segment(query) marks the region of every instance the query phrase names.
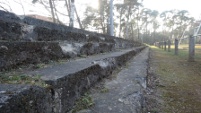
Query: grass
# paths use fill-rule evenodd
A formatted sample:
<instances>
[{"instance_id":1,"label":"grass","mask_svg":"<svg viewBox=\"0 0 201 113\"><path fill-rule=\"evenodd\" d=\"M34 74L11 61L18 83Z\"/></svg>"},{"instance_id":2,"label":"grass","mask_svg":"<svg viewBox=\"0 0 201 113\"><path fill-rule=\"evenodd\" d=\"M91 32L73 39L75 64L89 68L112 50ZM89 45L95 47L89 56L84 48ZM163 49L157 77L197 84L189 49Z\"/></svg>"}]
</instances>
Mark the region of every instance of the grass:
<instances>
[{"instance_id":1,"label":"grass","mask_svg":"<svg viewBox=\"0 0 201 113\"><path fill-rule=\"evenodd\" d=\"M13 75L0 74L0 84L28 84L35 85L43 87L48 87L48 86L45 82L41 80L41 76L39 75L33 76L35 77L30 77L26 75L20 74L11 74Z\"/></svg>"},{"instance_id":2,"label":"grass","mask_svg":"<svg viewBox=\"0 0 201 113\"><path fill-rule=\"evenodd\" d=\"M188 51L188 45L186 44L182 44L184 45L179 45L179 51L178 56L180 57L174 57L177 58L182 58L183 60L183 57L186 61L188 58L188 53L189 49ZM199 55L201 52L201 45L200 44L196 44L195 49L195 59L201 60L199 59L201 59L201 55ZM169 55L174 55L174 45L171 45L171 52L167 52L171 54ZM149 46L152 48L156 49L156 47L154 46Z\"/></svg>"},{"instance_id":3,"label":"grass","mask_svg":"<svg viewBox=\"0 0 201 113\"><path fill-rule=\"evenodd\" d=\"M90 93L85 93L81 98L76 101L74 109L70 112L75 113L81 110L86 109L94 105L94 102L92 98L89 94Z\"/></svg>"},{"instance_id":4,"label":"grass","mask_svg":"<svg viewBox=\"0 0 201 113\"><path fill-rule=\"evenodd\" d=\"M37 64L32 67L35 69L44 68L46 65L47 67L47 64L41 63Z\"/></svg>"},{"instance_id":5,"label":"grass","mask_svg":"<svg viewBox=\"0 0 201 113\"><path fill-rule=\"evenodd\" d=\"M105 93L109 92L109 89L105 87L103 87L100 91L101 93Z\"/></svg>"},{"instance_id":6,"label":"grass","mask_svg":"<svg viewBox=\"0 0 201 113\"><path fill-rule=\"evenodd\" d=\"M187 45L181 45L179 49L179 54L178 56L174 55L174 51L172 50L171 52L167 52L161 49L151 46L151 51L152 61L151 65L155 70L156 75L159 79L159 84L157 88L162 93L161 97L164 101L163 106L160 111L164 113L200 113L201 109L201 47L200 45L196 45L196 51L195 62L189 62L187 61L188 57L188 52Z\"/></svg>"}]
</instances>

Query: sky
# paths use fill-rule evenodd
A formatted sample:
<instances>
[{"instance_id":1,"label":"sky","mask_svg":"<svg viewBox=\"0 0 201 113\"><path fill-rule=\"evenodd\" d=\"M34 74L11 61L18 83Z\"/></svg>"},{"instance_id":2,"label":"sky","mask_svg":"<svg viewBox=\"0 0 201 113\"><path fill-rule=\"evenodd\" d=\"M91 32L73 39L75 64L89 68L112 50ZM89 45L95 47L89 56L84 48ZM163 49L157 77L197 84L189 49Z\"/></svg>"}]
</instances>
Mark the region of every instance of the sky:
<instances>
[{"instance_id":1,"label":"sky","mask_svg":"<svg viewBox=\"0 0 201 113\"><path fill-rule=\"evenodd\" d=\"M32 3L32 0L4 0L4 1L2 1L0 0L0 4L3 5L7 9L10 11L9 9L12 9L11 12L14 12L15 14L17 14L17 15L24 15L24 12L22 6L20 5L20 1L21 1L22 4L22 3L25 10L25 13L26 15L29 15L29 14L38 14L38 15L43 15L43 16L51 16L51 14L46 10L43 5L40 4L38 3L36 3L34 4ZM77 9L77 12L78 12L79 16L81 16L81 19L82 19L82 16L84 12L85 11L86 5L93 7L93 8L98 8L100 6L98 5L98 0L75 0L75 5ZM63 1L56 2L57 8L59 11L62 12L62 13L67 14L67 10L66 7L64 5L66 3ZM62 17L60 18L62 21L65 21L66 20L66 17ZM3 5L2 3L8 4L8 5ZM14 1L18 1L18 3ZM10 8L8 7L9 4ZM45 1L45 0L44 1ZM47 0L48 1L48 0ZM62 20L63 19L63 20Z\"/></svg>"},{"instance_id":2,"label":"sky","mask_svg":"<svg viewBox=\"0 0 201 113\"><path fill-rule=\"evenodd\" d=\"M162 12L166 10L176 9L181 10L188 10L191 16L192 16L196 19L201 19L201 1L199 0L144 0L144 7L151 8L149 9L155 10L159 10L157 11Z\"/></svg>"},{"instance_id":3,"label":"sky","mask_svg":"<svg viewBox=\"0 0 201 113\"><path fill-rule=\"evenodd\" d=\"M176 9L183 10L187 10L190 12L191 16L195 17L197 19L201 19L201 6L199 0L144 0L143 5L144 3L144 7L149 8L153 10L157 10L160 12L162 12L166 10ZM50 14L39 4L32 4L31 1L33 0L4 0L4 1L8 2L15 13L19 15L23 15L23 11L21 5L13 1L22 1L23 5L25 9L25 13L28 14L33 14L38 13L36 14L47 16L47 15L50 16ZM98 8L98 0L75 0L75 4L77 8L78 12L79 15L82 16L85 10L86 5L92 6L94 8ZM60 8L61 12L66 13L66 7L64 11L64 3L60 2L61 7L57 7ZM121 0L114 0L114 3L119 2L123 1ZM2 2L1 0L0 2ZM59 5L58 3L57 5Z\"/></svg>"}]
</instances>

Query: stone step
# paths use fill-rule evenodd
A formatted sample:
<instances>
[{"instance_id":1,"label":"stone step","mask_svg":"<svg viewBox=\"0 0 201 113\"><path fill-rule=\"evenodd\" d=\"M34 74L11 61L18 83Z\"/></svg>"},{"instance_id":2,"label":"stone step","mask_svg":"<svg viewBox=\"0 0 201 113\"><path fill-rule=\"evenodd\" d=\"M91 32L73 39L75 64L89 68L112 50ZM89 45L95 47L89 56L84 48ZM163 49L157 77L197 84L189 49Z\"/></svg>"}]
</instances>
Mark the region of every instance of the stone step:
<instances>
[{"instance_id":1,"label":"stone step","mask_svg":"<svg viewBox=\"0 0 201 113\"><path fill-rule=\"evenodd\" d=\"M48 62L52 60L57 60L63 58L74 58L78 56L86 55L90 55L102 53L112 51L119 49L126 49L135 47L144 46L141 43L134 41L124 39L104 34L96 33L79 29L74 28L45 21L36 19L30 17L20 18L14 14L3 11L0 10L0 70L8 70L14 67L15 68L22 64L34 64L42 62Z\"/></svg>"},{"instance_id":2,"label":"stone step","mask_svg":"<svg viewBox=\"0 0 201 113\"><path fill-rule=\"evenodd\" d=\"M40 87L40 89L35 88L34 86L30 88L29 86L22 86L26 88L23 90L17 88L21 85L10 85L8 86L4 85L0 85L0 112L9 111L4 113L17 112L21 113L26 112L26 107L29 108L30 113L35 113L35 110L40 110L37 112L48 112L65 113L70 110L71 110L76 100L83 94L93 85L101 79L108 76L112 74L115 69L122 66L130 59L135 55L145 48L144 46L135 48L132 49L122 50L118 52L113 52L105 54L99 55L91 56L87 58L79 59L61 64L41 69L38 69L30 72L26 72L27 75L32 76L36 75L40 75L42 80L51 86L48 89ZM19 104L25 102L23 103L27 106L21 109L15 109L16 111L12 110L10 106L12 101L17 101ZM34 98L26 98L24 102L24 98L32 93L30 90L35 92L35 95L38 100ZM13 93L7 93L11 91L6 89L6 87L15 87ZM42 89L42 94L47 95L45 99L39 94ZM40 104L28 104L34 102L42 101ZM17 104L13 104L13 107L16 107ZM49 111L51 108L51 112ZM23 93L28 92L30 93ZM31 97L33 96L28 96Z\"/></svg>"},{"instance_id":3,"label":"stone step","mask_svg":"<svg viewBox=\"0 0 201 113\"><path fill-rule=\"evenodd\" d=\"M63 64L57 65L43 69L40 69L26 74L33 76L36 75L40 75L43 80L48 84L52 86L52 90L54 93L53 97L57 107L55 107L55 112L59 112L61 110L62 113L70 110L74 104L75 101L94 84L99 80L112 74L112 73L117 67L121 67L123 65L136 54L141 51L144 47L140 47L132 49L122 50L118 52L114 52L103 55L92 56L88 58L79 59L74 61L68 62Z\"/></svg>"},{"instance_id":4,"label":"stone step","mask_svg":"<svg viewBox=\"0 0 201 113\"><path fill-rule=\"evenodd\" d=\"M7 42L9 41L2 41L4 42L0 42L0 70L7 69L19 66L19 65L34 64L38 63L45 62L53 61L61 59L70 59L85 55L85 56L103 53L106 52L114 51L115 49L115 45L110 43L70 43L65 41L61 42L57 42L51 41L50 42L40 41L32 42L16 41Z\"/></svg>"},{"instance_id":5,"label":"stone step","mask_svg":"<svg viewBox=\"0 0 201 113\"><path fill-rule=\"evenodd\" d=\"M88 109L77 112L80 113L140 113L144 112L145 108L145 101L143 96L143 92L146 88L146 81L148 65L149 53L149 49L147 48L144 50L136 56L130 61L129 61L128 65L112 78L103 80L100 86L96 86L90 90L90 97L91 95L93 102L94 100L94 106ZM97 87L101 87L108 90L106 91L108 92L103 92L99 91L102 89L97 89Z\"/></svg>"},{"instance_id":6,"label":"stone step","mask_svg":"<svg viewBox=\"0 0 201 113\"><path fill-rule=\"evenodd\" d=\"M116 45L116 47L122 48L122 47L126 48L130 47L134 47L141 46L142 44L138 42L132 41L128 41L128 40L116 37L98 33L70 27L68 26L56 24L54 23L41 20L30 17L20 18L14 14L6 12L0 10L0 32L1 30L0 36L0 40L7 41L62 41L75 42L79 43L81 42L85 43L89 42L94 43L111 43Z\"/></svg>"},{"instance_id":7,"label":"stone step","mask_svg":"<svg viewBox=\"0 0 201 113\"><path fill-rule=\"evenodd\" d=\"M0 113L52 113L52 102L50 93L48 93L47 89L42 88L37 86L26 85L14 84L0 84Z\"/></svg>"}]
</instances>

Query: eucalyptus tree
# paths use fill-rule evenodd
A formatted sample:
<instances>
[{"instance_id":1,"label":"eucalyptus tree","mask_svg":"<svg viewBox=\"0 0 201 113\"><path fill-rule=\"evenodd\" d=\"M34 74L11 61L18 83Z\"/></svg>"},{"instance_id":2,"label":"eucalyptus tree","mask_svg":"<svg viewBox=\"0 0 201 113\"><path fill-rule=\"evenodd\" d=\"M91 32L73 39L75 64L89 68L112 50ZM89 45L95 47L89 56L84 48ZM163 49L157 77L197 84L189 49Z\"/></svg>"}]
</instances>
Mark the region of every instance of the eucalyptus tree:
<instances>
[{"instance_id":1,"label":"eucalyptus tree","mask_svg":"<svg viewBox=\"0 0 201 113\"><path fill-rule=\"evenodd\" d=\"M178 38L181 38L184 34L186 30L191 28L191 27L194 22L194 18L193 18L189 16L189 12L185 10L167 10L169 11L165 11L160 14L160 17L163 19L164 31L169 31L165 33L170 36L168 37L172 37L174 36Z\"/></svg>"},{"instance_id":2,"label":"eucalyptus tree","mask_svg":"<svg viewBox=\"0 0 201 113\"><path fill-rule=\"evenodd\" d=\"M105 34L107 30L107 20L109 16L108 10L109 8L108 9L108 4L106 0L102 0L100 1L100 5L99 9L95 9L89 6L88 5L84 13L84 19L82 20L83 28L85 29L89 29L91 30L92 28L97 31L101 30L101 32Z\"/></svg>"},{"instance_id":3,"label":"eucalyptus tree","mask_svg":"<svg viewBox=\"0 0 201 113\"><path fill-rule=\"evenodd\" d=\"M164 27L164 30L167 30L169 31L174 28L171 27L173 27L175 23L174 22L174 18L173 18L176 12L176 10L167 10L169 11L165 11L160 14L160 18L162 18Z\"/></svg>"},{"instance_id":4,"label":"eucalyptus tree","mask_svg":"<svg viewBox=\"0 0 201 113\"><path fill-rule=\"evenodd\" d=\"M174 16L175 18L175 14L176 16L178 11L176 10L168 10L166 11L165 11L160 14L160 18L164 19L163 20L163 30L164 34L165 34L169 37L174 37L176 24L175 21L176 23Z\"/></svg>"},{"instance_id":5,"label":"eucalyptus tree","mask_svg":"<svg viewBox=\"0 0 201 113\"><path fill-rule=\"evenodd\" d=\"M53 6L53 1L51 0L32 0L33 5L34 4L39 3L43 5L47 11L51 13L53 21L54 22L56 22L55 16L55 12L53 7L54 5Z\"/></svg>"},{"instance_id":6,"label":"eucalyptus tree","mask_svg":"<svg viewBox=\"0 0 201 113\"><path fill-rule=\"evenodd\" d=\"M119 32L118 36L121 37L122 27L123 26L125 25L125 15L124 15L126 11L126 5L124 4L116 4L115 7L117 11L118 13L119 11L119 16L116 17L119 19Z\"/></svg>"},{"instance_id":7,"label":"eucalyptus tree","mask_svg":"<svg viewBox=\"0 0 201 113\"><path fill-rule=\"evenodd\" d=\"M32 0L32 3L35 4L39 4L43 6L46 11L48 11L51 15L54 22L61 24L64 24L60 21L59 17L61 16L69 18L70 21L70 15L69 17L70 11L70 7L69 9L70 5L69 7L70 3L70 0L66 0L62 1L58 0ZM64 8L61 10L57 10L59 9L57 3L60 3L58 2L63 2L64 5L60 5L60 7ZM79 23L79 16L76 14L78 21ZM65 9L67 10L62 10Z\"/></svg>"},{"instance_id":8,"label":"eucalyptus tree","mask_svg":"<svg viewBox=\"0 0 201 113\"><path fill-rule=\"evenodd\" d=\"M152 26L154 35L155 37L155 33L156 31L159 27L159 23L156 18L158 17L159 13L158 11L154 10L152 12L151 10L150 17L150 22L149 22Z\"/></svg>"},{"instance_id":9,"label":"eucalyptus tree","mask_svg":"<svg viewBox=\"0 0 201 113\"><path fill-rule=\"evenodd\" d=\"M200 22L197 26L196 23L195 18L194 17L190 17L189 20L189 25L187 29L188 29L189 33L190 34L194 34L194 29L199 26Z\"/></svg>"},{"instance_id":10,"label":"eucalyptus tree","mask_svg":"<svg viewBox=\"0 0 201 113\"><path fill-rule=\"evenodd\" d=\"M137 14L138 14L139 7L143 6L142 5L139 0L125 0L124 3L127 7L127 13L125 14L127 18L125 29L126 31L126 35L127 39L129 35L129 30L131 34L133 33L133 29L131 28L133 28L133 24L131 22L132 19L136 19L137 21L137 18L135 18L135 15L138 16ZM129 26L130 23L131 26ZM130 27L130 31L129 29Z\"/></svg>"},{"instance_id":11,"label":"eucalyptus tree","mask_svg":"<svg viewBox=\"0 0 201 113\"><path fill-rule=\"evenodd\" d=\"M138 1L140 0L124 0L124 3L122 4L116 4L115 6L117 14L114 15L118 15L117 17L119 20L119 35L120 37L122 33L124 37L128 38L129 35L130 37L130 34L133 34L133 28L136 28L133 26L137 26L131 21L138 19L136 17L138 9L143 5ZM136 22L135 23L136 25Z\"/></svg>"},{"instance_id":12,"label":"eucalyptus tree","mask_svg":"<svg viewBox=\"0 0 201 113\"><path fill-rule=\"evenodd\" d=\"M101 28L102 29L102 33L104 33L105 35L107 28L107 20L109 16L109 6L108 8L109 4L108 5L107 0L99 0L99 11L98 12L100 16L99 16Z\"/></svg>"},{"instance_id":13,"label":"eucalyptus tree","mask_svg":"<svg viewBox=\"0 0 201 113\"><path fill-rule=\"evenodd\" d=\"M96 16L95 12L98 12L94 10L96 9L94 9L91 7L87 7L85 12L84 13L85 17L82 21L84 30L85 29L87 29L91 28L91 25L93 21L96 17Z\"/></svg>"},{"instance_id":14,"label":"eucalyptus tree","mask_svg":"<svg viewBox=\"0 0 201 113\"><path fill-rule=\"evenodd\" d=\"M180 37L182 37L183 32L185 31L190 21L189 12L185 10L180 10L182 11L178 11L176 15L174 15L174 20L177 22L175 22L177 26L176 28L177 32L177 36Z\"/></svg>"},{"instance_id":15,"label":"eucalyptus tree","mask_svg":"<svg viewBox=\"0 0 201 113\"><path fill-rule=\"evenodd\" d=\"M142 26L144 26L145 30L146 31L144 31L147 36L148 30L148 25L150 22L150 17L152 10L147 8L145 8L141 10L141 16Z\"/></svg>"},{"instance_id":16,"label":"eucalyptus tree","mask_svg":"<svg viewBox=\"0 0 201 113\"><path fill-rule=\"evenodd\" d=\"M152 11L151 16L151 21L150 22L152 26L153 31L152 31L151 35L152 41L151 39L151 44L155 42L156 40L156 31L160 26L159 22L158 22L157 18L159 14L158 11L154 11L156 10Z\"/></svg>"},{"instance_id":17,"label":"eucalyptus tree","mask_svg":"<svg viewBox=\"0 0 201 113\"><path fill-rule=\"evenodd\" d=\"M144 29L143 34L143 39L146 43L150 42L148 43L153 43L155 39L156 33L156 31L159 27L160 26L158 21L157 18L159 14L159 12L155 10L147 9L149 8L145 8L141 10L141 28L144 28L143 31Z\"/></svg>"}]
</instances>

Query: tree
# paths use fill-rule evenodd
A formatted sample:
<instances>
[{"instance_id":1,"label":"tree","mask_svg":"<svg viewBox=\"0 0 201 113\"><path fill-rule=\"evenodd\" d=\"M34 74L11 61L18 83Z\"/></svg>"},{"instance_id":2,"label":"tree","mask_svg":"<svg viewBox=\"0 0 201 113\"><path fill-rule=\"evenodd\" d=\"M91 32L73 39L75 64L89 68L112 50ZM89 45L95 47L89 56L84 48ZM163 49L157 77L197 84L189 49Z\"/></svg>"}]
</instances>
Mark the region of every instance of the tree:
<instances>
[{"instance_id":1,"label":"tree","mask_svg":"<svg viewBox=\"0 0 201 113\"><path fill-rule=\"evenodd\" d=\"M178 30L178 35L177 33L178 37L182 37L183 32L185 31L189 23L190 17L187 16L189 15L188 11L184 10L180 10L182 11L178 11L177 15L174 16L174 18L176 22L177 26L176 30Z\"/></svg>"},{"instance_id":2,"label":"tree","mask_svg":"<svg viewBox=\"0 0 201 113\"><path fill-rule=\"evenodd\" d=\"M38 3L42 4L48 12L50 12L52 16L53 22L56 22L55 17L55 11L53 7L53 3L52 0L47 0L49 1L45 0L32 0L32 2L33 4Z\"/></svg>"},{"instance_id":3,"label":"tree","mask_svg":"<svg viewBox=\"0 0 201 113\"><path fill-rule=\"evenodd\" d=\"M123 4L116 4L115 7L117 11L118 12L120 13L116 14L118 19L119 19L119 37L123 36L127 38L130 36L133 37L134 33L134 29L135 29L138 23L133 21L136 21L137 17L139 17L139 15L137 15L139 10L139 6L140 7L143 5L137 0L125 0ZM121 35L122 34L124 35Z\"/></svg>"},{"instance_id":4,"label":"tree","mask_svg":"<svg viewBox=\"0 0 201 113\"><path fill-rule=\"evenodd\" d=\"M174 37L174 33L175 31L174 30L176 26L175 19L176 18L174 18L178 11L176 10L167 10L169 11L165 11L160 14L160 17L163 18L163 23L164 33L170 37Z\"/></svg>"},{"instance_id":5,"label":"tree","mask_svg":"<svg viewBox=\"0 0 201 113\"><path fill-rule=\"evenodd\" d=\"M148 24L150 24L151 20L151 16L152 10L147 8L143 8L145 9L142 9L141 14L142 26L143 24L145 28L145 32L146 36L148 33L147 29L148 31Z\"/></svg>"},{"instance_id":6,"label":"tree","mask_svg":"<svg viewBox=\"0 0 201 113\"><path fill-rule=\"evenodd\" d=\"M0 1L0 9L4 9L2 10L9 12L13 12L13 9L11 8L9 0L4 0ZM25 16L25 10L23 4L24 3L20 0L14 0L12 1L20 5L23 11L23 12Z\"/></svg>"},{"instance_id":7,"label":"tree","mask_svg":"<svg viewBox=\"0 0 201 113\"><path fill-rule=\"evenodd\" d=\"M11 12L12 12L12 10L10 6L8 0L7 2L3 1L0 1L0 8L4 10L4 11Z\"/></svg>"},{"instance_id":8,"label":"tree","mask_svg":"<svg viewBox=\"0 0 201 113\"><path fill-rule=\"evenodd\" d=\"M153 37L151 38L154 38L156 34L156 31L159 27L160 26L158 21L156 20L157 16L158 18L159 12L155 10L153 10L150 15L151 19L150 23L152 24L153 32L152 31Z\"/></svg>"},{"instance_id":9,"label":"tree","mask_svg":"<svg viewBox=\"0 0 201 113\"><path fill-rule=\"evenodd\" d=\"M119 16L116 17L119 19L119 35L117 36L121 37L122 27L124 24L125 26L125 19L123 17L124 15L122 14L125 14L126 10L126 5L122 4L116 4L115 6L117 11L119 12Z\"/></svg>"},{"instance_id":10,"label":"tree","mask_svg":"<svg viewBox=\"0 0 201 113\"><path fill-rule=\"evenodd\" d=\"M107 30L107 19L109 14L108 13L108 6L109 6L106 0L101 0L101 3L98 11L98 9L95 9L89 6L87 7L85 12L84 15L85 16L83 20L82 21L84 30L85 29L90 29L92 28L96 30L97 31L101 30L102 33L105 34Z\"/></svg>"},{"instance_id":11,"label":"tree","mask_svg":"<svg viewBox=\"0 0 201 113\"><path fill-rule=\"evenodd\" d=\"M163 20L164 31L166 32L166 35L173 38L174 37L180 38L181 39L184 35L184 33L189 33L191 32L186 32L188 28L189 31L191 27L192 28L194 22L194 18L190 17L188 11L184 10L167 10L169 11L165 11L160 14L160 16Z\"/></svg>"},{"instance_id":12,"label":"tree","mask_svg":"<svg viewBox=\"0 0 201 113\"><path fill-rule=\"evenodd\" d=\"M38 4L36 3L43 5L46 10L51 14L53 22L61 24L64 24L60 21L59 17L60 15L69 17L69 1L65 0L64 3L65 1L64 5L65 3L64 8L65 6L67 10L66 11L68 12L64 13L60 12L57 8L57 7L56 3L61 1L50 0L32 0L33 5L34 4Z\"/></svg>"}]
</instances>

